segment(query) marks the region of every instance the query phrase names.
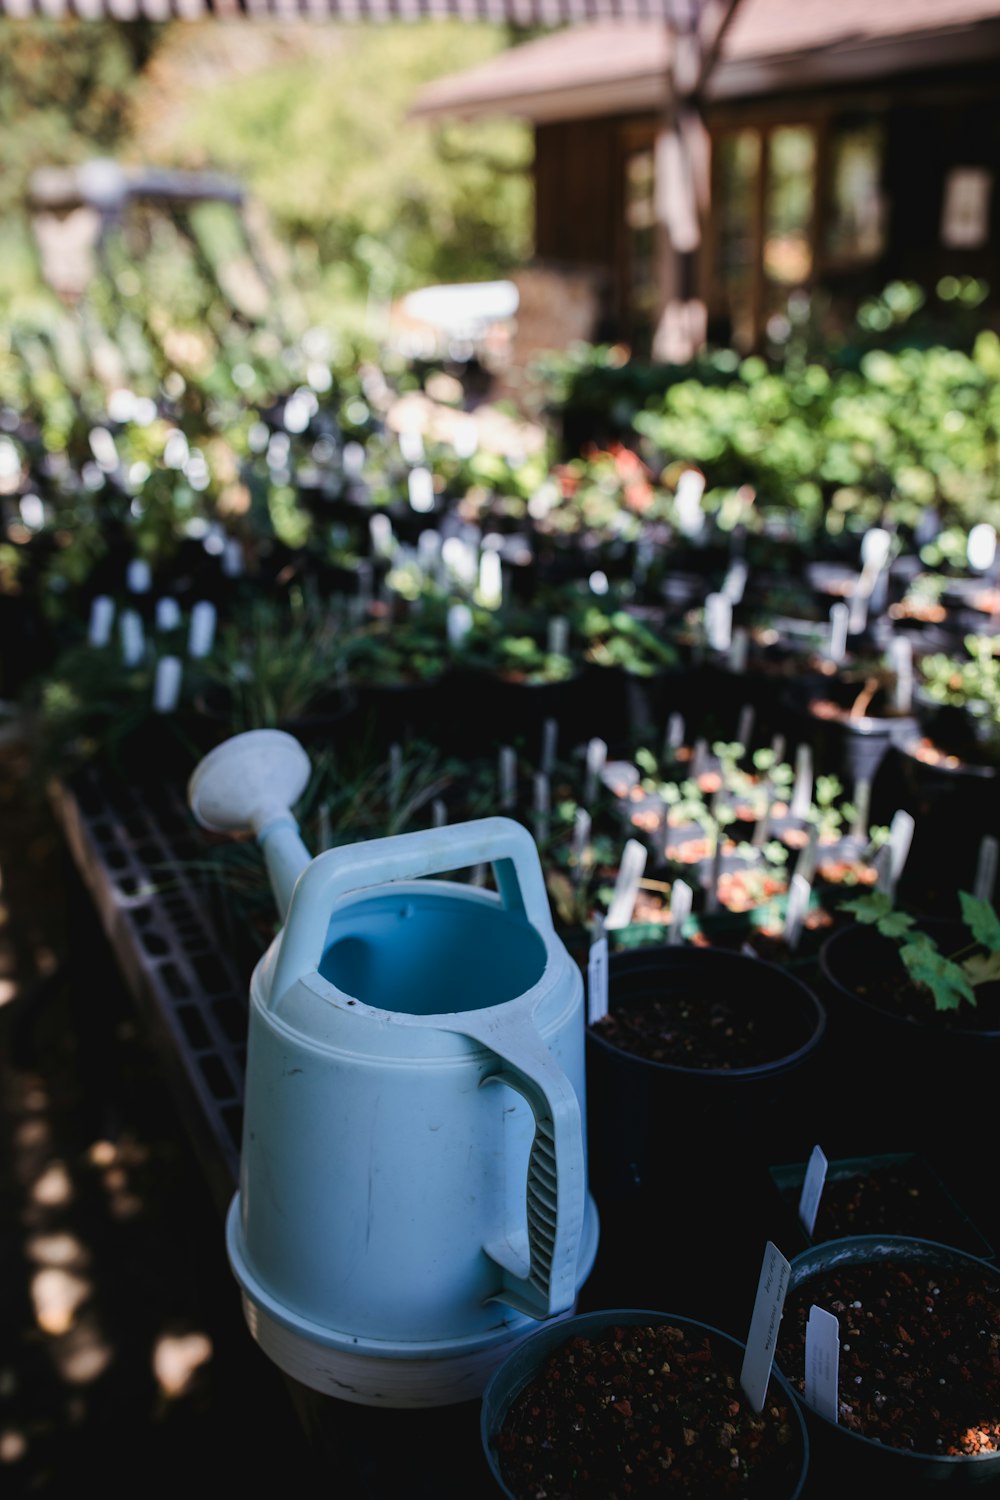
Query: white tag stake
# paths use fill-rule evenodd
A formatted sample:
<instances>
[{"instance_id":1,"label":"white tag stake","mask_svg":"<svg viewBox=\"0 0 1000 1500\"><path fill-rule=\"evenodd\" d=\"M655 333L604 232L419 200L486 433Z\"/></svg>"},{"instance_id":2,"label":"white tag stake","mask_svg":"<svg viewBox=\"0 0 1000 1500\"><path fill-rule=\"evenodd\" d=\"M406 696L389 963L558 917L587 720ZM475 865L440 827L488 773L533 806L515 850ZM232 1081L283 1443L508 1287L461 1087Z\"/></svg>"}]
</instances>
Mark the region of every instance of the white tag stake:
<instances>
[{"instance_id":1,"label":"white tag stake","mask_svg":"<svg viewBox=\"0 0 1000 1500\"><path fill-rule=\"evenodd\" d=\"M853 798L853 802L855 810L855 820L851 831L854 838L863 841L867 840L870 812L871 790L871 783L868 779L862 778L855 783Z\"/></svg>"},{"instance_id":2,"label":"white tag stake","mask_svg":"<svg viewBox=\"0 0 1000 1500\"><path fill-rule=\"evenodd\" d=\"M668 718L664 743L664 758L671 763L676 760L678 750L684 745L685 731L684 718L678 712L672 712Z\"/></svg>"},{"instance_id":3,"label":"white tag stake","mask_svg":"<svg viewBox=\"0 0 1000 1500\"><path fill-rule=\"evenodd\" d=\"M785 736L777 732L772 738L771 747L774 764L783 764L786 752L786 743Z\"/></svg>"},{"instance_id":4,"label":"white tag stake","mask_svg":"<svg viewBox=\"0 0 1000 1500\"><path fill-rule=\"evenodd\" d=\"M707 643L712 650L722 653L729 649L732 638L732 604L723 594L717 592L707 595L704 607L704 629Z\"/></svg>"},{"instance_id":5,"label":"white tag stake","mask_svg":"<svg viewBox=\"0 0 1000 1500\"><path fill-rule=\"evenodd\" d=\"M850 615L850 610L847 604L838 601L830 608L830 635L828 647L828 658L835 663L842 663L846 654Z\"/></svg>"},{"instance_id":6,"label":"white tag stake","mask_svg":"<svg viewBox=\"0 0 1000 1500\"><path fill-rule=\"evenodd\" d=\"M155 628L161 632L169 632L178 628L181 622L181 611L176 599L171 596L163 596L156 601L155 612Z\"/></svg>"},{"instance_id":7,"label":"white tag stake","mask_svg":"<svg viewBox=\"0 0 1000 1500\"><path fill-rule=\"evenodd\" d=\"M478 598L483 607L490 609L498 609L503 601L503 589L502 566L500 554L496 550L490 549L483 552L479 561L478 590Z\"/></svg>"},{"instance_id":8,"label":"white tag stake","mask_svg":"<svg viewBox=\"0 0 1000 1500\"><path fill-rule=\"evenodd\" d=\"M588 961L588 1024L593 1024L609 1013L608 959L608 942L598 917L595 921L595 935L590 947Z\"/></svg>"},{"instance_id":9,"label":"white tag stake","mask_svg":"<svg viewBox=\"0 0 1000 1500\"><path fill-rule=\"evenodd\" d=\"M472 612L466 604L460 602L449 605L446 618L446 628L449 647L453 650L460 650L472 628L473 622Z\"/></svg>"},{"instance_id":10,"label":"white tag stake","mask_svg":"<svg viewBox=\"0 0 1000 1500\"><path fill-rule=\"evenodd\" d=\"M668 946L679 945L683 940L683 927L692 910L693 894L691 888L683 881L678 879L672 883L670 898L670 913L671 917L667 940Z\"/></svg>"},{"instance_id":11,"label":"white tag stake","mask_svg":"<svg viewBox=\"0 0 1000 1500\"><path fill-rule=\"evenodd\" d=\"M915 823L912 815L900 808L892 817L887 848L888 854L878 883L894 902L899 880L903 872L911 845Z\"/></svg>"},{"instance_id":12,"label":"white tag stake","mask_svg":"<svg viewBox=\"0 0 1000 1500\"><path fill-rule=\"evenodd\" d=\"M549 621L547 636L547 647L549 654L560 656L568 655L569 637L569 623L566 618L557 616Z\"/></svg>"},{"instance_id":13,"label":"white tag stake","mask_svg":"<svg viewBox=\"0 0 1000 1500\"><path fill-rule=\"evenodd\" d=\"M730 563L722 587L721 591L734 607L742 601L748 579L748 565L743 559L736 559Z\"/></svg>"},{"instance_id":14,"label":"white tag stake","mask_svg":"<svg viewBox=\"0 0 1000 1500\"><path fill-rule=\"evenodd\" d=\"M811 747L804 743L797 746L795 778L790 808L791 817L805 819L810 811L813 786L813 773Z\"/></svg>"},{"instance_id":15,"label":"white tag stake","mask_svg":"<svg viewBox=\"0 0 1000 1500\"><path fill-rule=\"evenodd\" d=\"M543 733L541 759L541 769L546 776L551 776L554 769L558 743L558 721L554 718L546 718L543 725Z\"/></svg>"},{"instance_id":16,"label":"white tag stake","mask_svg":"<svg viewBox=\"0 0 1000 1500\"><path fill-rule=\"evenodd\" d=\"M680 475L675 492L675 501L678 526L682 533L689 538L697 536L701 532L703 525L701 502L706 483L705 477L698 469L687 469Z\"/></svg>"},{"instance_id":17,"label":"white tag stake","mask_svg":"<svg viewBox=\"0 0 1000 1500\"><path fill-rule=\"evenodd\" d=\"M447 807L442 799L437 798L432 801L431 814L432 812L432 827L439 828L447 825L448 821Z\"/></svg>"},{"instance_id":18,"label":"white tag stake","mask_svg":"<svg viewBox=\"0 0 1000 1500\"><path fill-rule=\"evenodd\" d=\"M980 573L987 573L993 567L997 550L997 535L992 525L984 522L972 527L967 538L967 562L970 570Z\"/></svg>"},{"instance_id":19,"label":"white tag stake","mask_svg":"<svg viewBox=\"0 0 1000 1500\"><path fill-rule=\"evenodd\" d=\"M215 607L210 601L200 600L193 605L188 634L187 650L190 657L198 659L206 657L211 651L214 641L217 617Z\"/></svg>"},{"instance_id":20,"label":"white tag stake","mask_svg":"<svg viewBox=\"0 0 1000 1500\"><path fill-rule=\"evenodd\" d=\"M573 877L576 883L581 883L585 876L589 863L591 830L592 826L590 814L585 808L578 807L574 814L572 841Z\"/></svg>"},{"instance_id":21,"label":"white tag stake","mask_svg":"<svg viewBox=\"0 0 1000 1500\"><path fill-rule=\"evenodd\" d=\"M784 939L789 951L793 952L797 949L801 936L804 918L808 908L812 889L809 879L804 875L796 872L791 879L786 911L786 917L784 929Z\"/></svg>"},{"instance_id":22,"label":"white tag stake","mask_svg":"<svg viewBox=\"0 0 1000 1500\"><path fill-rule=\"evenodd\" d=\"M176 709L179 697L182 678L182 664L179 658L172 656L165 656L158 661L154 679L153 698L153 710L157 713L170 713Z\"/></svg>"},{"instance_id":23,"label":"white tag stake","mask_svg":"<svg viewBox=\"0 0 1000 1500\"><path fill-rule=\"evenodd\" d=\"M708 746L706 738L698 738L693 746L690 765L690 772L692 779L697 780L707 770L708 754Z\"/></svg>"},{"instance_id":24,"label":"white tag stake","mask_svg":"<svg viewBox=\"0 0 1000 1500\"><path fill-rule=\"evenodd\" d=\"M748 703L743 706L740 712L737 728L737 740L746 752L749 748L753 733L755 717L754 705Z\"/></svg>"},{"instance_id":25,"label":"white tag stake","mask_svg":"<svg viewBox=\"0 0 1000 1500\"><path fill-rule=\"evenodd\" d=\"M995 836L987 835L981 841L974 884L973 893L977 899L992 903L995 889L998 858L998 841Z\"/></svg>"},{"instance_id":26,"label":"white tag stake","mask_svg":"<svg viewBox=\"0 0 1000 1500\"><path fill-rule=\"evenodd\" d=\"M516 806L517 759L514 747L502 746L499 751L498 762L499 798L501 811L509 811Z\"/></svg>"},{"instance_id":27,"label":"white tag stake","mask_svg":"<svg viewBox=\"0 0 1000 1500\"><path fill-rule=\"evenodd\" d=\"M800 1196L798 1211L799 1220L807 1237L812 1237L819 1205L825 1184L828 1165L828 1160L818 1144L813 1149L807 1167Z\"/></svg>"},{"instance_id":28,"label":"white tag stake","mask_svg":"<svg viewBox=\"0 0 1000 1500\"><path fill-rule=\"evenodd\" d=\"M601 772L606 764L607 754L607 743L599 738L593 738L587 743L585 763L586 769L584 788L584 800L588 803L592 802L596 795Z\"/></svg>"},{"instance_id":29,"label":"white tag stake","mask_svg":"<svg viewBox=\"0 0 1000 1500\"><path fill-rule=\"evenodd\" d=\"M647 848L636 840L628 839L622 854L610 908L604 924L607 929L618 929L626 926L631 922L639 886L647 862Z\"/></svg>"},{"instance_id":30,"label":"white tag stake","mask_svg":"<svg viewBox=\"0 0 1000 1500\"><path fill-rule=\"evenodd\" d=\"M732 638L727 657L727 666L730 671L740 675L746 671L749 652L749 634L745 628L741 627L732 631Z\"/></svg>"},{"instance_id":31,"label":"white tag stake","mask_svg":"<svg viewBox=\"0 0 1000 1500\"><path fill-rule=\"evenodd\" d=\"M839 1416L839 1321L835 1315L813 1304L806 1324L804 1400L817 1414L836 1424Z\"/></svg>"},{"instance_id":32,"label":"white tag stake","mask_svg":"<svg viewBox=\"0 0 1000 1500\"><path fill-rule=\"evenodd\" d=\"M412 510L418 513L427 513L433 511L435 504L435 494L433 476L426 467L416 467L410 470L407 480L409 504Z\"/></svg>"},{"instance_id":33,"label":"white tag stake","mask_svg":"<svg viewBox=\"0 0 1000 1500\"><path fill-rule=\"evenodd\" d=\"M548 842L550 828L549 814L550 810L550 796L549 777L543 772L535 774L533 780L534 797L533 804L536 843L542 845Z\"/></svg>"},{"instance_id":34,"label":"white tag stake","mask_svg":"<svg viewBox=\"0 0 1000 1500\"><path fill-rule=\"evenodd\" d=\"M741 1369L740 1384L755 1411L760 1412L764 1406L790 1272L790 1264L773 1243L767 1241Z\"/></svg>"},{"instance_id":35,"label":"white tag stake","mask_svg":"<svg viewBox=\"0 0 1000 1500\"><path fill-rule=\"evenodd\" d=\"M131 594L143 595L149 592L151 587L151 572L149 563L144 558L135 558L130 561L127 568L126 588Z\"/></svg>"},{"instance_id":36,"label":"white tag stake","mask_svg":"<svg viewBox=\"0 0 1000 1500\"><path fill-rule=\"evenodd\" d=\"M136 666L142 659L145 649L144 631L141 616L134 610L125 610L120 617L119 627L122 658L127 666Z\"/></svg>"},{"instance_id":37,"label":"white tag stake","mask_svg":"<svg viewBox=\"0 0 1000 1500\"><path fill-rule=\"evenodd\" d=\"M369 531L373 556L388 560L393 555L395 539L391 522L389 516L383 513L376 513L370 517L369 526Z\"/></svg>"},{"instance_id":38,"label":"white tag stake","mask_svg":"<svg viewBox=\"0 0 1000 1500\"><path fill-rule=\"evenodd\" d=\"M889 663L895 677L893 696L894 705L898 712L905 714L911 713L913 693L913 654L911 641L902 637L894 637L889 644Z\"/></svg>"},{"instance_id":39,"label":"white tag stake","mask_svg":"<svg viewBox=\"0 0 1000 1500\"><path fill-rule=\"evenodd\" d=\"M103 648L109 644L115 613L115 603L109 596L101 595L93 599L91 606L88 629L88 643L94 648Z\"/></svg>"}]
</instances>

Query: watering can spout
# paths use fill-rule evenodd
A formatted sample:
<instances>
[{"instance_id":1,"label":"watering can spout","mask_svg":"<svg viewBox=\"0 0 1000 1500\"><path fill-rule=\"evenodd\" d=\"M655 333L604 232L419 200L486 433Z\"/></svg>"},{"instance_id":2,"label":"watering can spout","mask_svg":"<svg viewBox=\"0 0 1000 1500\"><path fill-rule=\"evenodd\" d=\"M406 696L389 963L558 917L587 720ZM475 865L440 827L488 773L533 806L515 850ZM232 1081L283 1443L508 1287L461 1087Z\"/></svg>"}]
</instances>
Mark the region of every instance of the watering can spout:
<instances>
[{"instance_id":1,"label":"watering can spout","mask_svg":"<svg viewBox=\"0 0 1000 1500\"><path fill-rule=\"evenodd\" d=\"M216 747L198 764L188 783L188 802L199 825L213 832L253 833L261 846L280 917L284 922L296 881L311 859L291 810L304 791L312 771L309 758L299 742L283 731L264 729L236 735Z\"/></svg>"}]
</instances>

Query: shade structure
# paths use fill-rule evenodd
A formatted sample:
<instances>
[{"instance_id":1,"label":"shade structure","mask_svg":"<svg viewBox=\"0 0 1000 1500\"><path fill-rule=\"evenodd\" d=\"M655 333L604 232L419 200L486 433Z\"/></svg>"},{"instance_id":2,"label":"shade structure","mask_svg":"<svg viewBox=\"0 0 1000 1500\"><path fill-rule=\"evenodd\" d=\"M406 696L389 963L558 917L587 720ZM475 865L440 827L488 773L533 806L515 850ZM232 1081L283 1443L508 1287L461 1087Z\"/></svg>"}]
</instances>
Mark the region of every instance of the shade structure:
<instances>
[{"instance_id":1,"label":"shade structure","mask_svg":"<svg viewBox=\"0 0 1000 1500\"><path fill-rule=\"evenodd\" d=\"M75 16L86 19L146 20L197 19L334 20L350 23L443 20L459 20L555 27L573 23L614 19L661 20L675 31L686 33L696 30L707 0L0 0L0 17L18 18Z\"/></svg>"}]
</instances>

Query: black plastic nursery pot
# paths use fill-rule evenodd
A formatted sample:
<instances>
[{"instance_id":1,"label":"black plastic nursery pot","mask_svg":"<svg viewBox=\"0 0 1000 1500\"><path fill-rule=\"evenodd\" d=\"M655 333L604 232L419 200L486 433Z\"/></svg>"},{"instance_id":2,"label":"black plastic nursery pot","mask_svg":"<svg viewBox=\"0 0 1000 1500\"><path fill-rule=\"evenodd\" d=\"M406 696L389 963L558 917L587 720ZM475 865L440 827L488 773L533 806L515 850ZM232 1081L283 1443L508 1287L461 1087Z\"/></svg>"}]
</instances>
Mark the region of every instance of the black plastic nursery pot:
<instances>
[{"instance_id":1,"label":"black plastic nursery pot","mask_svg":"<svg viewBox=\"0 0 1000 1500\"><path fill-rule=\"evenodd\" d=\"M614 951L609 958L609 1012L606 1022L593 1022L587 1029L588 1153L591 1188L602 1217L603 1270L610 1292L618 1265L626 1267L630 1289L643 1288L643 1302L663 1299L665 1281L681 1299L681 1310L696 1313L710 1292L719 1311L738 1321L745 1314L744 1286L720 1288L715 1270L720 1242L736 1260L744 1253L754 1263L764 1242L760 1215L766 1200L766 1162L813 1149L826 1022L823 1005L804 980L767 961L723 949L660 945ZM670 1226L669 1247L655 1226L665 1218Z\"/></svg>"},{"instance_id":2,"label":"black plastic nursery pot","mask_svg":"<svg viewBox=\"0 0 1000 1500\"><path fill-rule=\"evenodd\" d=\"M820 950L820 991L828 1012L831 1061L850 1101L838 1118L838 1149L850 1154L867 1150L894 1150L904 1145L924 1151L931 1161L945 1163L947 1180L956 1182L972 1208L982 1201L983 1142L993 1140L996 1110L996 1082L1000 1065L1000 982L978 987L975 1007L964 1001L954 1010L936 1010L928 993L914 987L901 960L897 943L879 934L875 927L854 922L833 932ZM964 953L971 936L962 923L920 916L917 925L934 938L942 954ZM988 1235L995 1237L993 1225L984 1221Z\"/></svg>"},{"instance_id":3,"label":"black plastic nursery pot","mask_svg":"<svg viewBox=\"0 0 1000 1500\"><path fill-rule=\"evenodd\" d=\"M915 821L911 849L899 886L901 896L918 909L940 916L959 916L957 890L972 890L980 845L984 835L1000 836L1000 767L962 756L920 735L899 740L887 758L894 771L893 780L901 788L897 804L911 813Z\"/></svg>"},{"instance_id":4,"label":"black plastic nursery pot","mask_svg":"<svg viewBox=\"0 0 1000 1500\"><path fill-rule=\"evenodd\" d=\"M809 1470L809 1438L800 1407L784 1375L772 1368L762 1414L755 1416L738 1382L746 1345L709 1323L674 1314L627 1307L593 1311L547 1325L521 1344L495 1372L483 1396L480 1426L483 1451L498 1491L509 1500L536 1500L540 1496L601 1500L612 1494L669 1495L692 1500L717 1500L736 1493L747 1500L798 1500Z\"/></svg>"},{"instance_id":5,"label":"black plastic nursery pot","mask_svg":"<svg viewBox=\"0 0 1000 1500\"><path fill-rule=\"evenodd\" d=\"M856 1486L866 1494L911 1495L941 1484L996 1488L1000 1478L1000 1371L996 1351L1000 1336L1000 1273L993 1264L936 1242L903 1236L876 1235L842 1238L814 1246L793 1256L775 1355L776 1364L802 1403L815 1469L823 1473L831 1496ZM804 1403L805 1324L813 1305L839 1318L838 1421Z\"/></svg>"}]
</instances>

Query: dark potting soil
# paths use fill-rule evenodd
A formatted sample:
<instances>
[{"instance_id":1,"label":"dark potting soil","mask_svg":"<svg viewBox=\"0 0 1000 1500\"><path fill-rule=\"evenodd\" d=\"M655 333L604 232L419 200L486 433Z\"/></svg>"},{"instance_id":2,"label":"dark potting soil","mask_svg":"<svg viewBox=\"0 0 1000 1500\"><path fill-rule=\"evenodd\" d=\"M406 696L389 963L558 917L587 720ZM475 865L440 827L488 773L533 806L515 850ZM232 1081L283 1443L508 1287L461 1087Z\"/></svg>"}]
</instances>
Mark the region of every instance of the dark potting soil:
<instances>
[{"instance_id":1,"label":"dark potting soil","mask_svg":"<svg viewBox=\"0 0 1000 1500\"><path fill-rule=\"evenodd\" d=\"M827 1175L810 1240L816 1244L840 1237L883 1233L911 1236L980 1253L976 1246L980 1239L941 1182L918 1155L891 1161L868 1161L854 1171L834 1172ZM802 1184L800 1180L781 1189L783 1199L797 1212Z\"/></svg>"},{"instance_id":2,"label":"dark potting soil","mask_svg":"<svg viewBox=\"0 0 1000 1500\"><path fill-rule=\"evenodd\" d=\"M788 1029L763 1003L755 1007L745 994L734 996L721 991L693 994L680 987L674 992L617 1001L612 1011L593 1023L593 1030L614 1047L649 1060L688 1069L749 1069L773 1062L789 1053Z\"/></svg>"},{"instance_id":3,"label":"dark potting soil","mask_svg":"<svg viewBox=\"0 0 1000 1500\"><path fill-rule=\"evenodd\" d=\"M933 994L925 987L912 982L900 962L891 972L879 972L856 985L856 993L871 1004L900 1019L934 1027L975 1032L1000 1032L1000 983L992 982L977 986L975 1006L963 1000L957 1009L941 1010L936 1008Z\"/></svg>"},{"instance_id":4,"label":"dark potting soil","mask_svg":"<svg viewBox=\"0 0 1000 1500\"><path fill-rule=\"evenodd\" d=\"M937 1457L1000 1453L1000 1274L991 1265L966 1269L908 1262L904 1265L887 1258L818 1270L788 1291L776 1351L777 1366L797 1390L804 1391L805 1327L813 1303L838 1317L840 1327L839 1425L890 1447Z\"/></svg>"},{"instance_id":5,"label":"dark potting soil","mask_svg":"<svg viewBox=\"0 0 1000 1500\"><path fill-rule=\"evenodd\" d=\"M654 1326L616 1326L595 1337L575 1337L549 1355L542 1370L516 1398L496 1438L496 1450L505 1485L521 1500L620 1500L651 1495L759 1497L774 1500L793 1491L801 1465L801 1445L792 1412L772 1382L762 1413L754 1413L739 1384L739 1372L731 1348L705 1331L666 1323Z\"/></svg>"}]
</instances>

